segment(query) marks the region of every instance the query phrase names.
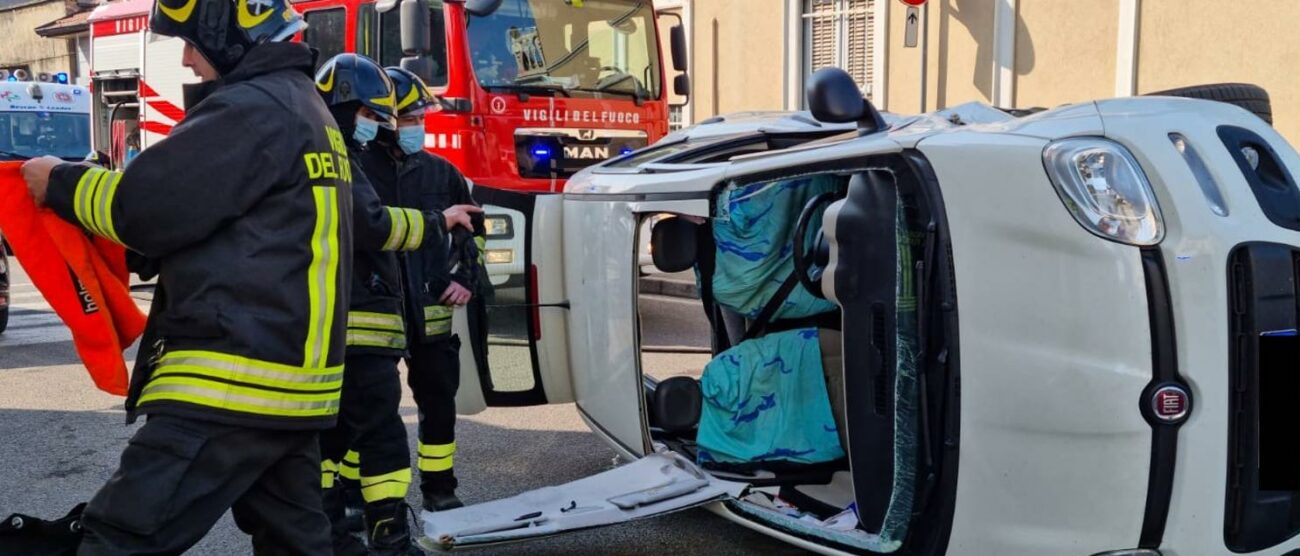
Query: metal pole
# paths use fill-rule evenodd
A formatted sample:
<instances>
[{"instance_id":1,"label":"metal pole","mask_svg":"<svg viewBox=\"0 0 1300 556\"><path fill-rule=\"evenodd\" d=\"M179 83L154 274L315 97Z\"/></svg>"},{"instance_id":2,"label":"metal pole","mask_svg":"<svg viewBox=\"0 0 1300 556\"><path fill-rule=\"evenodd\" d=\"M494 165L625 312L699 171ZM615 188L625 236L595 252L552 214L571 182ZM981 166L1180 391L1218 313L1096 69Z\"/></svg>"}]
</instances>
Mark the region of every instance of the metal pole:
<instances>
[{"instance_id":1,"label":"metal pole","mask_svg":"<svg viewBox=\"0 0 1300 556\"><path fill-rule=\"evenodd\" d=\"M921 23L922 27L920 57L920 106L919 113L925 113L927 110L927 93L928 85L927 81L928 63L928 10L929 4L927 2L921 6Z\"/></svg>"}]
</instances>

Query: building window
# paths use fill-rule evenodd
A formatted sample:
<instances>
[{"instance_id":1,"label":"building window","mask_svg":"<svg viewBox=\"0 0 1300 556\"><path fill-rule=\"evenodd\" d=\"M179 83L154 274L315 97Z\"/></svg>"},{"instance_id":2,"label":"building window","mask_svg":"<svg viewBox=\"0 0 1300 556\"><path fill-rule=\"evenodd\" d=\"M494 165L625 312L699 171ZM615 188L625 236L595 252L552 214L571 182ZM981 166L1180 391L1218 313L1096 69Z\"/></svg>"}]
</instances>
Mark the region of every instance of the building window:
<instances>
[{"instance_id":1,"label":"building window","mask_svg":"<svg viewBox=\"0 0 1300 556\"><path fill-rule=\"evenodd\" d=\"M846 70L868 97L872 91L871 69L874 52L874 17L876 1L889 0L804 0L803 19L804 52L803 57L803 71L805 76L823 67L834 66Z\"/></svg>"},{"instance_id":2,"label":"building window","mask_svg":"<svg viewBox=\"0 0 1300 556\"><path fill-rule=\"evenodd\" d=\"M668 109L669 127L669 131L675 131L684 128L684 105L669 105Z\"/></svg>"},{"instance_id":3,"label":"building window","mask_svg":"<svg viewBox=\"0 0 1300 556\"><path fill-rule=\"evenodd\" d=\"M305 12L304 17L309 27L303 32L303 41L320 52L317 61L317 68L326 61L345 50L345 28L346 12L343 7Z\"/></svg>"}]
</instances>

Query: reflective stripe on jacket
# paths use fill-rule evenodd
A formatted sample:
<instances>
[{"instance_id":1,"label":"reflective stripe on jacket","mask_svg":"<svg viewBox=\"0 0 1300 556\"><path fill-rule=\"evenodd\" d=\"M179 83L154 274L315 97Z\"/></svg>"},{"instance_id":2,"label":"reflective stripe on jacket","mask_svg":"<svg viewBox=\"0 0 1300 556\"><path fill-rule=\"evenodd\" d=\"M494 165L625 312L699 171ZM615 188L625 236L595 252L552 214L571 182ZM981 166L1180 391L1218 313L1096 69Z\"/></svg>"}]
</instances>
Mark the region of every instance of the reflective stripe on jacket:
<instances>
[{"instance_id":1,"label":"reflective stripe on jacket","mask_svg":"<svg viewBox=\"0 0 1300 556\"><path fill-rule=\"evenodd\" d=\"M312 78L314 54L305 44L271 43L253 47L236 68L219 80L186 86L186 114L167 139L142 152L123 173L92 170L78 164L61 164L52 171L47 203L64 219L127 247L158 267L158 284L126 404L129 421L140 413L176 415L243 426L276 429L321 429L334 426L339 393L335 377L344 359L347 281L352 264L352 202L348 156L344 139L317 93Z\"/></svg>"}]
</instances>

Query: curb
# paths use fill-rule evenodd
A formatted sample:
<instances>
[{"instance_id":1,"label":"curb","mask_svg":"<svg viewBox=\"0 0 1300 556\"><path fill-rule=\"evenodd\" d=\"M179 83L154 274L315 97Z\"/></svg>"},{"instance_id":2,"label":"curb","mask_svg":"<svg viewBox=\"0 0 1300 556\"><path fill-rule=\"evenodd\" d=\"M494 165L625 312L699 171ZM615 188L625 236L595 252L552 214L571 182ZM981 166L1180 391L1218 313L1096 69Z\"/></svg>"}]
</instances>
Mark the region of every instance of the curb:
<instances>
[{"instance_id":1,"label":"curb","mask_svg":"<svg viewBox=\"0 0 1300 556\"><path fill-rule=\"evenodd\" d=\"M640 293L660 295L688 299L700 299L694 282L681 281L654 276L640 278Z\"/></svg>"}]
</instances>

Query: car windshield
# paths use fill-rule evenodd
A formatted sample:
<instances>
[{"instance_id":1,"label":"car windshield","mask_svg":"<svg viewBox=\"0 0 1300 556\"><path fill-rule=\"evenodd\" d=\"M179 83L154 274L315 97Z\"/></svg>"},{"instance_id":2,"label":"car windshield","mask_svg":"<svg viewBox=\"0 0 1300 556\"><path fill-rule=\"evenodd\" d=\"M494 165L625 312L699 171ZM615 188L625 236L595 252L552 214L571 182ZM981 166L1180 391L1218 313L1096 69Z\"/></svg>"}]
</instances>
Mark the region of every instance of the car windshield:
<instances>
[{"instance_id":1,"label":"car windshield","mask_svg":"<svg viewBox=\"0 0 1300 556\"><path fill-rule=\"evenodd\" d=\"M654 11L648 0L589 0L566 2L551 0L505 0L496 11L487 16L470 18L467 25L474 71L480 84L490 89L515 89L532 93L550 90L570 96L625 96L645 99L658 98L660 93L659 45L654 25Z\"/></svg>"},{"instance_id":2,"label":"car windshield","mask_svg":"<svg viewBox=\"0 0 1300 556\"><path fill-rule=\"evenodd\" d=\"M32 111L28 112L0 112L0 159L27 158L48 155L66 159L83 160L90 151L89 118L87 114L42 112Z\"/></svg>"}]
</instances>

